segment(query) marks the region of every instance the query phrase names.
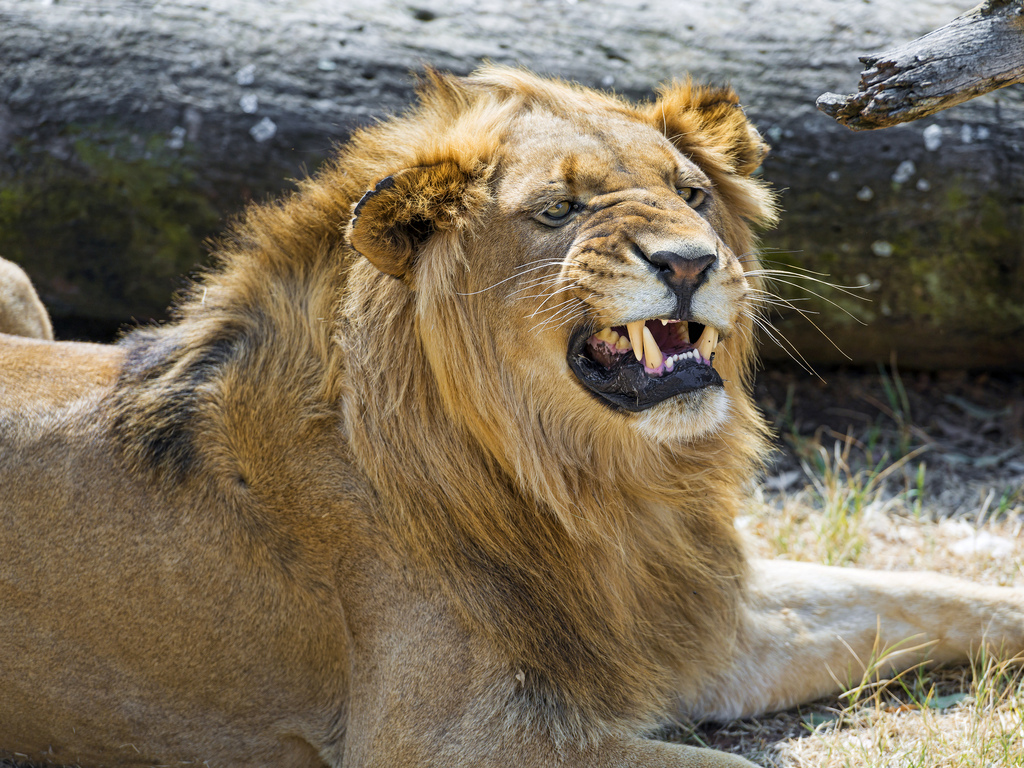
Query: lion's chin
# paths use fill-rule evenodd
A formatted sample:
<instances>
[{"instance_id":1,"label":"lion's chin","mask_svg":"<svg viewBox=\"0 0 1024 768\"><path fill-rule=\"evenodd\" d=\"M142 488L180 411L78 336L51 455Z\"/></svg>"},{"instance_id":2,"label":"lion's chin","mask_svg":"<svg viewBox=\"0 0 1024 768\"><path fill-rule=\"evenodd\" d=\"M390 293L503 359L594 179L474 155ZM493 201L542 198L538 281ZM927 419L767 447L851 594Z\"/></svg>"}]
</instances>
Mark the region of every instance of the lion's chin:
<instances>
[{"instance_id":1,"label":"lion's chin","mask_svg":"<svg viewBox=\"0 0 1024 768\"><path fill-rule=\"evenodd\" d=\"M733 402L723 387L701 389L684 394L635 415L632 420L634 428L647 440L666 445L693 442L708 438L723 428L729 420Z\"/></svg>"}]
</instances>

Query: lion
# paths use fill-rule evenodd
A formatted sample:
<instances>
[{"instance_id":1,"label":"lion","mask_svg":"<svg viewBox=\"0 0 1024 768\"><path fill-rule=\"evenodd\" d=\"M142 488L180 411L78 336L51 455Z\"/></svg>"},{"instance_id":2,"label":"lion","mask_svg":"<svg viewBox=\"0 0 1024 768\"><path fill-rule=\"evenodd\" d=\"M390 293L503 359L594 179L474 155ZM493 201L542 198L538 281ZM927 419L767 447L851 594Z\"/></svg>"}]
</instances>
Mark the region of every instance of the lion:
<instances>
[{"instance_id":1,"label":"lion","mask_svg":"<svg viewBox=\"0 0 1024 768\"><path fill-rule=\"evenodd\" d=\"M47 340L53 340L53 331L50 319L45 307L39 298L28 276L20 266L0 257L0 333Z\"/></svg>"},{"instance_id":2,"label":"lion","mask_svg":"<svg viewBox=\"0 0 1024 768\"><path fill-rule=\"evenodd\" d=\"M739 756L647 738L658 724L676 716L724 719L776 710L834 692L877 644L926 639L924 650L889 657L893 668L963 659L986 643L1012 651L1024 648L1024 590L980 586L935 575L875 572L748 559L733 520L764 455L768 430L750 396L758 289L755 230L777 216L773 193L755 172L768 150L729 88L676 82L645 103L495 65L464 78L429 72L410 111L356 132L324 168L279 202L251 207L216 247L217 264L177 303L172 323L135 330L110 347L7 340L0 348L0 497L3 513L0 756L85 766L455 766L724 768L751 765Z\"/></svg>"}]
</instances>

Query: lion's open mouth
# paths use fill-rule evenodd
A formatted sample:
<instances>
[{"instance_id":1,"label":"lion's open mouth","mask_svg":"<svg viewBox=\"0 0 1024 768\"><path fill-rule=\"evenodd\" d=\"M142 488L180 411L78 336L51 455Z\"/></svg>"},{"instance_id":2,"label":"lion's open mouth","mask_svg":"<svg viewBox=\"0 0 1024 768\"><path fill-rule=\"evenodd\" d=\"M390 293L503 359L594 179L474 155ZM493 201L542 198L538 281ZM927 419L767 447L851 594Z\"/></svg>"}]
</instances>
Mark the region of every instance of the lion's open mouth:
<instances>
[{"instance_id":1,"label":"lion's open mouth","mask_svg":"<svg viewBox=\"0 0 1024 768\"><path fill-rule=\"evenodd\" d=\"M718 342L718 331L694 322L671 320L650 319L603 329L591 336L581 330L570 342L568 361L571 369L583 385L613 405L632 411L642 411L679 394L712 386L723 386L722 379L712 366L714 352Z\"/></svg>"}]
</instances>

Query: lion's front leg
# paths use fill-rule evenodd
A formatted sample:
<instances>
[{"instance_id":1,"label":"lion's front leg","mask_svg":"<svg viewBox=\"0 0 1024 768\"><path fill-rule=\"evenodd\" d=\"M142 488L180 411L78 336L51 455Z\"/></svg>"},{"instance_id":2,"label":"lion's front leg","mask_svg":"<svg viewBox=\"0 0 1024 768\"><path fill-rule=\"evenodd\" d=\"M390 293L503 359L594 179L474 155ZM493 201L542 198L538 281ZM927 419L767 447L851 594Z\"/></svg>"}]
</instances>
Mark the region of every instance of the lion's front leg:
<instances>
[{"instance_id":1,"label":"lion's front leg","mask_svg":"<svg viewBox=\"0 0 1024 768\"><path fill-rule=\"evenodd\" d=\"M684 705L691 715L723 720L781 709L839 691L861 680L865 669L876 664L881 674L893 674L926 660L936 662L962 661L983 647L1008 655L1024 651L1024 589L984 586L933 573L886 572L779 561L755 560L749 596L733 665L701 699Z\"/></svg>"},{"instance_id":2,"label":"lion's front leg","mask_svg":"<svg viewBox=\"0 0 1024 768\"><path fill-rule=\"evenodd\" d=\"M416 595L392 584L386 589L387 576L377 575L377 594L388 594L372 618L355 606L349 618L353 620L353 677L346 709L345 738L322 752L328 764L372 768L509 768L744 768L756 768L746 760L726 753L650 740L608 724L589 723L586 741L555 736L555 717L566 715L558 701L541 701L524 695L523 684L500 652L456 620L446 604L435 596Z\"/></svg>"}]
</instances>

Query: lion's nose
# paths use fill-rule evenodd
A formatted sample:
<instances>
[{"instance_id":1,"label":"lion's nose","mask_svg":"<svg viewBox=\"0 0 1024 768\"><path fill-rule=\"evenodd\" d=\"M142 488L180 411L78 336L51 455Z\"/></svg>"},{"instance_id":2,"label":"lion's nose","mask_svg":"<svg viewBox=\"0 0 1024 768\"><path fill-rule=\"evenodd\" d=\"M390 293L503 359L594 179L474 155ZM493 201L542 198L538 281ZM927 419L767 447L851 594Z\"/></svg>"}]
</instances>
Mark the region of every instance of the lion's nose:
<instances>
[{"instance_id":1,"label":"lion's nose","mask_svg":"<svg viewBox=\"0 0 1024 768\"><path fill-rule=\"evenodd\" d=\"M699 248L676 251L658 251L647 256L648 261L657 267L659 277L678 295L691 295L706 279L716 258L714 254L704 252Z\"/></svg>"}]
</instances>

